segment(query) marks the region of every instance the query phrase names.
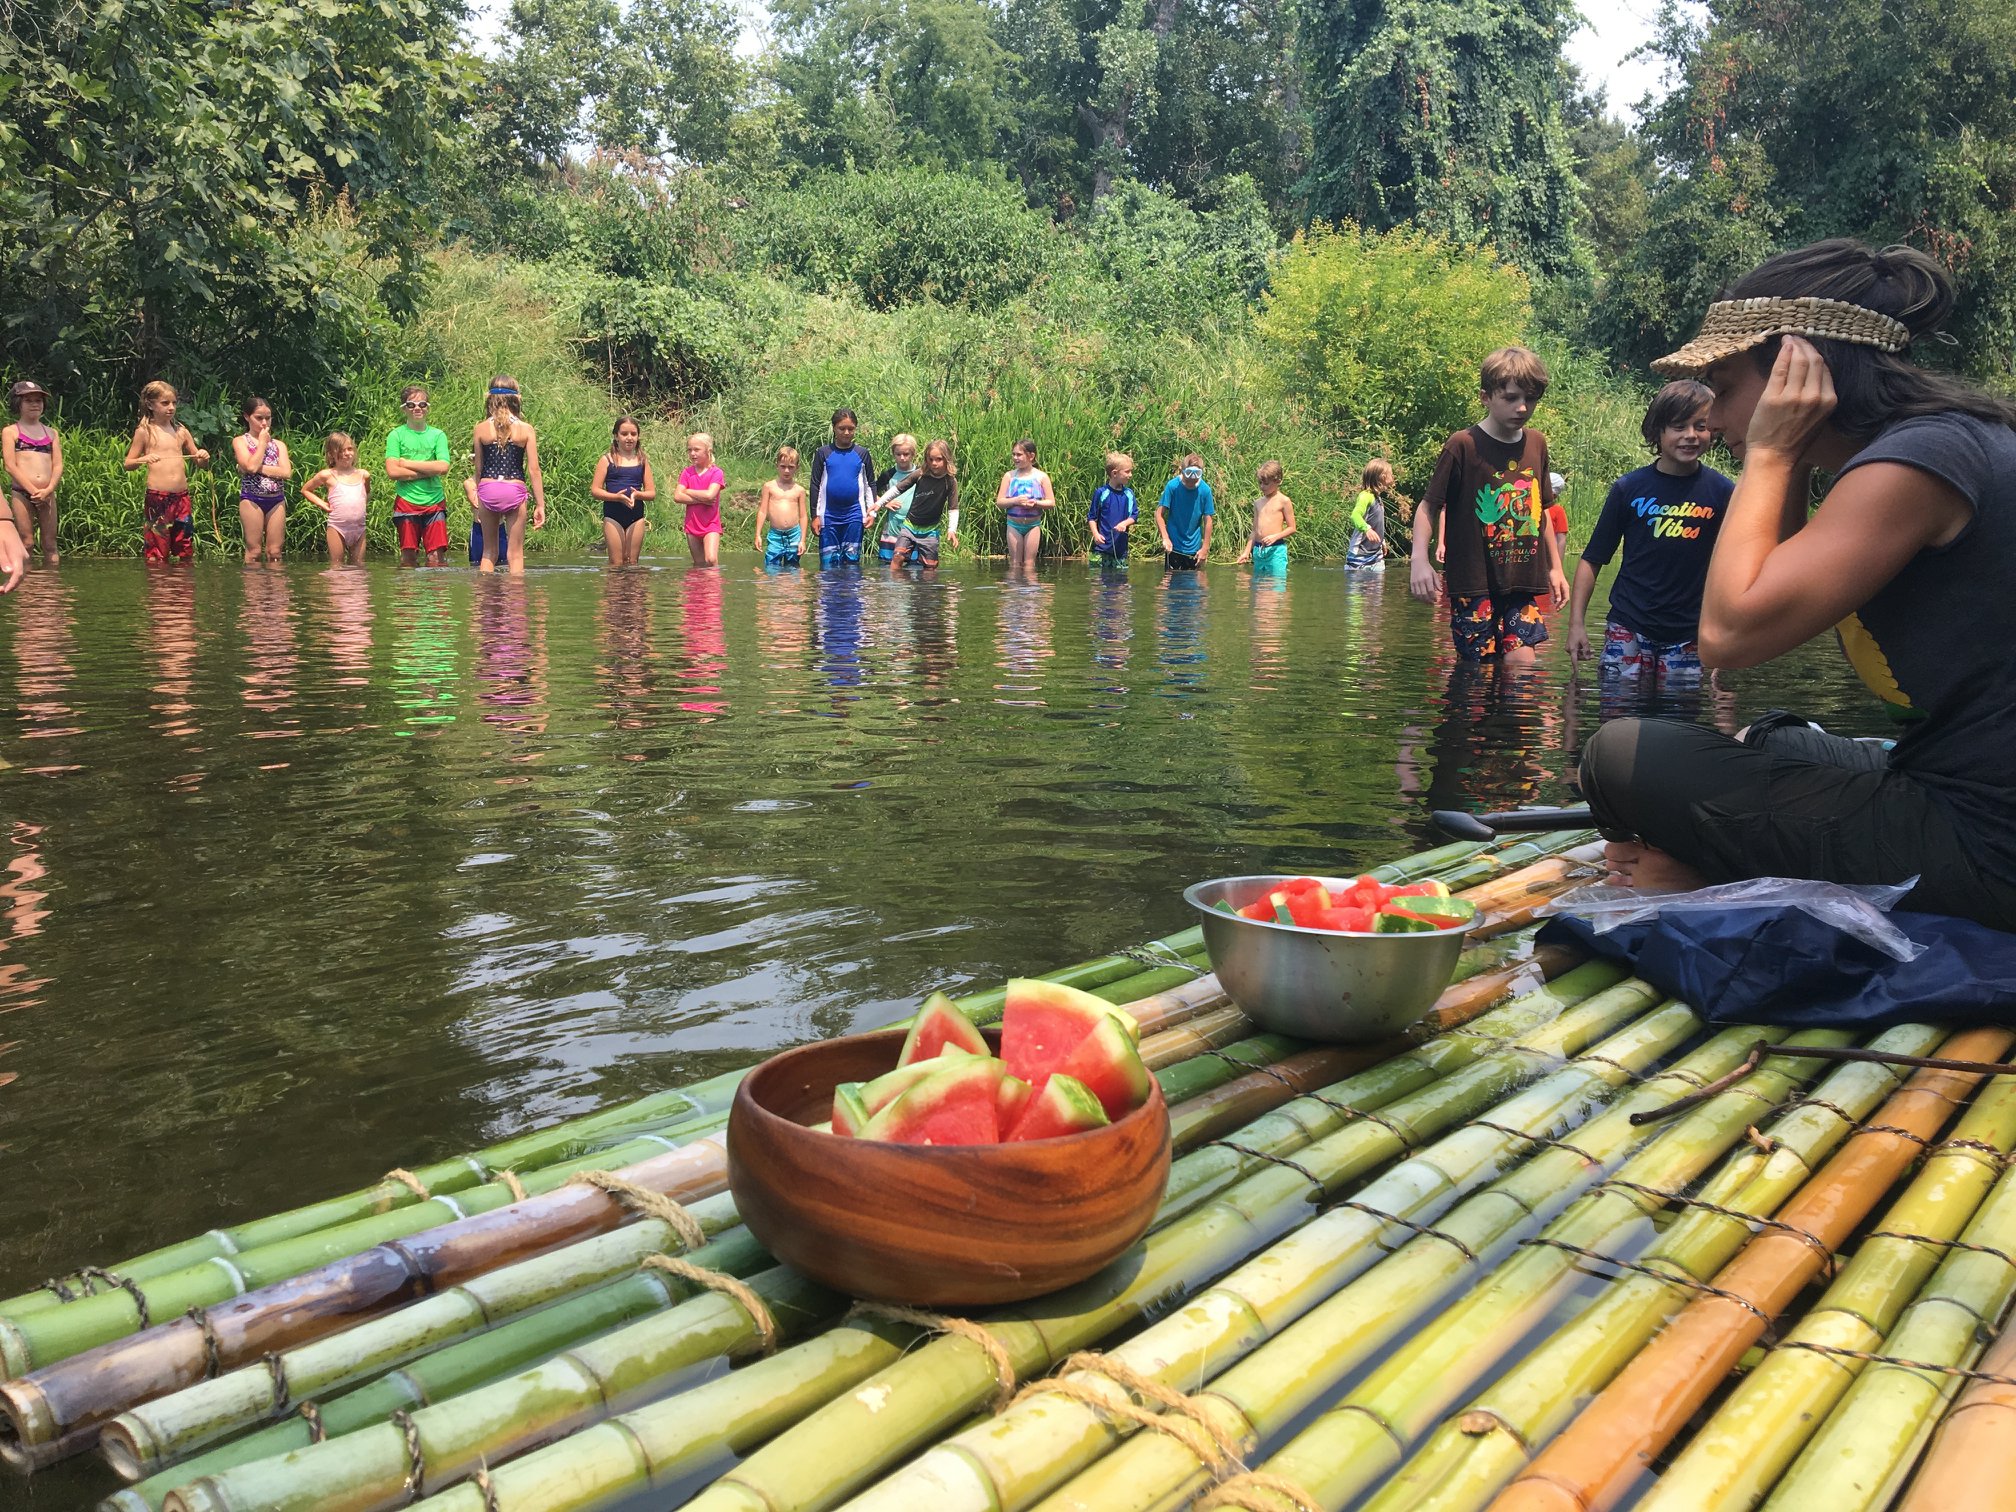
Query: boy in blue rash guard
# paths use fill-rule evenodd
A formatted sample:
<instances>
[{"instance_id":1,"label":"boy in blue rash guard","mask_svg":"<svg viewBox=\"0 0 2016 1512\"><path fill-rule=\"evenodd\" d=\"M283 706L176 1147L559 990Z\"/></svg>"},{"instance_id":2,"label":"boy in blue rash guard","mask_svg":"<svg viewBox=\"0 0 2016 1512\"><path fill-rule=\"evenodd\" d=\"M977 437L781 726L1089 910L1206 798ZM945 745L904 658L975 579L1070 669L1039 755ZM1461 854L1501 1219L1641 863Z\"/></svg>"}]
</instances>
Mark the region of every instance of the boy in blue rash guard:
<instances>
[{"instance_id":1,"label":"boy in blue rash guard","mask_svg":"<svg viewBox=\"0 0 2016 1512\"><path fill-rule=\"evenodd\" d=\"M1215 521L1215 501L1210 485L1202 480L1202 458L1193 452L1183 457L1178 476L1167 483L1154 512L1168 571L1197 570L1208 557Z\"/></svg>"},{"instance_id":2,"label":"boy in blue rash guard","mask_svg":"<svg viewBox=\"0 0 2016 1512\"><path fill-rule=\"evenodd\" d=\"M1138 517L1138 503L1130 484L1135 464L1132 456L1116 451L1106 455L1106 481L1094 493L1086 516L1093 542L1095 559L1105 568L1126 569L1132 528Z\"/></svg>"},{"instance_id":3,"label":"boy in blue rash guard","mask_svg":"<svg viewBox=\"0 0 2016 1512\"><path fill-rule=\"evenodd\" d=\"M1700 382L1681 379L1666 385L1651 401L1640 429L1657 460L1619 479L1612 486L1576 569L1568 619L1568 650L1577 663L1594 657L1583 621L1601 569L1622 543L1624 559L1612 591L1609 617L1600 654L1602 675L1680 683L1699 680L1702 668L1696 641L1709 562L1735 484L1700 459L1715 437L1707 419L1713 392Z\"/></svg>"},{"instance_id":4,"label":"boy in blue rash guard","mask_svg":"<svg viewBox=\"0 0 2016 1512\"><path fill-rule=\"evenodd\" d=\"M844 407L833 413L831 442L819 448L813 458L808 485L814 532L818 538L822 568L859 562L865 523L874 510L874 469L871 454L853 443L859 421L852 410Z\"/></svg>"}]
</instances>

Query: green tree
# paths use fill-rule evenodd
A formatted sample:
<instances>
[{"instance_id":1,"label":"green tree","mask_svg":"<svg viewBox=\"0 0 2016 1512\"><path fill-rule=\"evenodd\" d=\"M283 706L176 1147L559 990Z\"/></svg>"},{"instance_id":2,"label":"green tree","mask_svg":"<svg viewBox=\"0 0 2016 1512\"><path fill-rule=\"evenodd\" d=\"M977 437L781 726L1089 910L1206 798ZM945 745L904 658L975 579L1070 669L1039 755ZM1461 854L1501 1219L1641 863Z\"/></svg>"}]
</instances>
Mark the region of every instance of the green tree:
<instances>
[{"instance_id":1,"label":"green tree","mask_svg":"<svg viewBox=\"0 0 2016 1512\"><path fill-rule=\"evenodd\" d=\"M782 43L776 66L778 84L793 104L793 115L784 132L787 148L802 167L871 169L902 163L958 168L996 161L1014 111L1012 61L994 36L992 10L981 0L781 0L774 11Z\"/></svg>"},{"instance_id":2,"label":"green tree","mask_svg":"<svg viewBox=\"0 0 2016 1512\"><path fill-rule=\"evenodd\" d=\"M1381 233L1346 224L1334 229L1319 223L1297 239L1274 268L1257 327L1291 393L1306 403L1347 450L1386 449L1417 482L1424 481L1445 436L1475 420L1479 361L1487 350L1523 340L1532 320L1528 279L1485 248L1465 245L1438 233L1407 228Z\"/></svg>"},{"instance_id":3,"label":"green tree","mask_svg":"<svg viewBox=\"0 0 2016 1512\"><path fill-rule=\"evenodd\" d=\"M312 234L297 234L296 219L316 195L341 195L370 254L394 264L383 293L396 313L409 308L420 284L440 124L455 108L461 81L452 53L460 12L430 0L257 0L221 7L184 0L58 1L9 12L8 58L0 61L0 306L9 356L49 376L83 375L124 389L169 369L183 382L236 379L256 353L265 383L322 382L330 350L349 339L368 315L345 298L340 249Z\"/></svg>"},{"instance_id":4,"label":"green tree","mask_svg":"<svg viewBox=\"0 0 2016 1512\"><path fill-rule=\"evenodd\" d=\"M1917 245L1944 261L1959 282L1960 361L1975 371L2009 373L2016 362L2016 9L1998 0L1711 0L1697 21L1668 4L1656 44L1681 82L1648 116L1645 133L1662 166L1644 237L1612 282L1594 326L1619 357L1640 362L1683 335L1722 285L1770 252L1835 234Z\"/></svg>"},{"instance_id":5,"label":"green tree","mask_svg":"<svg viewBox=\"0 0 2016 1512\"><path fill-rule=\"evenodd\" d=\"M1463 242L1489 239L1507 257L1534 275L1567 274L1577 263L1578 186L1560 106L1560 46L1573 13L1558 0L1496 0L1482 4L1442 0L1322 0L1306 24L1306 73L1324 84L1313 103L1314 164L1309 177L1308 214L1319 220L1349 220L1382 229L1410 223Z\"/></svg>"},{"instance_id":6,"label":"green tree","mask_svg":"<svg viewBox=\"0 0 2016 1512\"><path fill-rule=\"evenodd\" d=\"M727 157L751 82L749 67L735 54L739 23L733 7L719 0L512 0L504 26L506 54L488 68L478 133L487 167L497 172L562 161L569 151L586 144L606 153L633 154L683 164L711 164Z\"/></svg>"}]
</instances>

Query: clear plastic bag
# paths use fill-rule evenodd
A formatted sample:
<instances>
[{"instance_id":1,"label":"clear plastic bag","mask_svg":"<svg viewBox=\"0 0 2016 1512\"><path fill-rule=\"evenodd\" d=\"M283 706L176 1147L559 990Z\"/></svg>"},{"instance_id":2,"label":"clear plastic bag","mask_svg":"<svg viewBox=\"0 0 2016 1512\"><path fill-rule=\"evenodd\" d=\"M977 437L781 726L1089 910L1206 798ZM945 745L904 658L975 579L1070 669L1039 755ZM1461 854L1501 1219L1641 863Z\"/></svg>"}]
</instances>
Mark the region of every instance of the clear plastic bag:
<instances>
[{"instance_id":1,"label":"clear plastic bag","mask_svg":"<svg viewBox=\"0 0 2016 1512\"><path fill-rule=\"evenodd\" d=\"M1909 938L1885 917L1917 884L1915 876L1897 885L1856 885L1773 877L1757 878L1685 892L1648 892L1601 882L1564 892L1536 911L1543 914L1565 914L1586 920L1597 934L1671 912L1789 906L1799 908L1816 919L1905 963L1916 959L1928 947Z\"/></svg>"}]
</instances>

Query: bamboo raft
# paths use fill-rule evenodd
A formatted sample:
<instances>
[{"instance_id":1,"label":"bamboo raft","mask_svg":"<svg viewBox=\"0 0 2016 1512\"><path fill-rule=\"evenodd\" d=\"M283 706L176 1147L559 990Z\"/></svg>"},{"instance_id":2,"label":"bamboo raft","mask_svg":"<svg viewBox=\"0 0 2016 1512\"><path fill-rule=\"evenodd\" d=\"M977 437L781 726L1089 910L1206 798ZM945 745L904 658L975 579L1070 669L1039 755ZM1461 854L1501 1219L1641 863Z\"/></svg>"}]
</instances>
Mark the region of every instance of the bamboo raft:
<instances>
[{"instance_id":1,"label":"bamboo raft","mask_svg":"<svg viewBox=\"0 0 2016 1512\"><path fill-rule=\"evenodd\" d=\"M771 1261L738 1222L725 1179L724 1116L738 1076L721 1077L390 1176L375 1186L55 1279L0 1304L0 1459L24 1472L95 1449L121 1482L102 1508L186 1512L578 1512L627 1504L718 1512L1052 1512L1234 1506L1265 1512L1774 1508L1940 1512L2016 1505L2016 1175L2016 1077L1751 1053L1761 1029L1718 1029L1615 966L1527 945L1534 910L1578 874L1586 834L1508 843L1447 846L1380 870L1386 881L1438 876L1479 903L1481 920L1454 983L1415 1031L1386 1047L1345 1051L1258 1033L1217 989L1195 930L1053 975L1129 1007L1170 1108L1177 1159L1154 1227L1121 1261L1063 1293L962 1318L856 1306ZM2001 1063L2016 1033L1896 1027L1860 1041L1878 1051ZM1855 1035L1812 1029L1787 1044L1847 1048ZM1000 1014L1000 989L961 1000L981 1022Z\"/></svg>"}]
</instances>

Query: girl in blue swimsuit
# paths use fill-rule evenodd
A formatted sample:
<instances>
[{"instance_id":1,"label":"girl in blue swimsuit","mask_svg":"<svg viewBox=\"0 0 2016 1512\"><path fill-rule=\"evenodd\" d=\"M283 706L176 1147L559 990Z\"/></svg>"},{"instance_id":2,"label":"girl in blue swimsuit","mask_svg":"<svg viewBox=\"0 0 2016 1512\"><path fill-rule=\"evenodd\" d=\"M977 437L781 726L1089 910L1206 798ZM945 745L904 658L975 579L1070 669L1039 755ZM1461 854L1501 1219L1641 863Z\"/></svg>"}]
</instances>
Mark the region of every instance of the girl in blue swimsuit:
<instances>
[{"instance_id":1,"label":"girl in blue swimsuit","mask_svg":"<svg viewBox=\"0 0 2016 1512\"><path fill-rule=\"evenodd\" d=\"M1012 451L1013 468L1003 474L995 501L1005 509L1010 570L1033 573L1041 538L1041 524L1045 511L1055 507L1056 500L1049 476L1036 467L1037 451L1035 440L1025 437L1014 444Z\"/></svg>"}]
</instances>

